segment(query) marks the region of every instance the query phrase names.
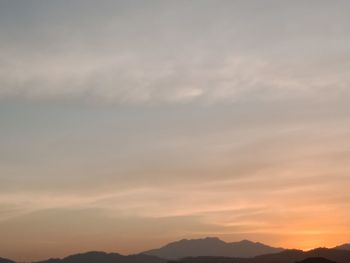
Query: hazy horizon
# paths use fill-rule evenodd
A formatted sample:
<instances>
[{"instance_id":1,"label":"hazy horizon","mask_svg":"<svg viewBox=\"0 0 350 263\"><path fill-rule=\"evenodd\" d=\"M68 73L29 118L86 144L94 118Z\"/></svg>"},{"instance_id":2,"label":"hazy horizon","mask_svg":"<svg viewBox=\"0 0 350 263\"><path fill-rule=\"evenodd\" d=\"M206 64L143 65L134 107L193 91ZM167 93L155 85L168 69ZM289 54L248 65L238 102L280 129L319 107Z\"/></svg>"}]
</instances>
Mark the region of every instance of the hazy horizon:
<instances>
[{"instance_id":1,"label":"hazy horizon","mask_svg":"<svg viewBox=\"0 0 350 263\"><path fill-rule=\"evenodd\" d=\"M296 250L294 249L305 251L305 252L314 250L315 249L323 248L332 249L337 246L332 247L321 246L310 248L305 249L290 247L284 247L276 245L275 246L271 246L268 244L260 242L257 240L239 239L241 240L232 240L228 241L223 239L216 236L198 236L200 237L189 238L183 237L177 240L170 240L165 243L155 244L155 246L146 246L146 248L141 250L122 253L117 250L98 250L94 249L73 251L68 254L64 254L55 257L51 256L42 258L38 258L33 261L29 260L23 260L19 262L35 262L47 260L55 258L63 259L70 256L75 255L98 252L107 253L116 253L125 256L144 254L144 252L148 252L150 250L154 250L161 249L165 247L174 243L179 243L183 241L199 241L209 239L218 239L228 244L232 243L236 243L247 242L257 243L275 248L279 248L289 250ZM348 242L343 244L338 244L338 246L350 244ZM5 259L13 260L13 258L7 258Z\"/></svg>"},{"instance_id":2,"label":"hazy horizon","mask_svg":"<svg viewBox=\"0 0 350 263\"><path fill-rule=\"evenodd\" d=\"M281 0L202 0L176 1L50 0L0 0L0 237L0 256L17 260L34 260L92 250L113 251L128 254L156 247L176 239L217 236L227 241L247 239L277 246L307 249L322 246L332 247L350 241L350 73L350 0L317 0L303 1Z\"/></svg>"}]
</instances>

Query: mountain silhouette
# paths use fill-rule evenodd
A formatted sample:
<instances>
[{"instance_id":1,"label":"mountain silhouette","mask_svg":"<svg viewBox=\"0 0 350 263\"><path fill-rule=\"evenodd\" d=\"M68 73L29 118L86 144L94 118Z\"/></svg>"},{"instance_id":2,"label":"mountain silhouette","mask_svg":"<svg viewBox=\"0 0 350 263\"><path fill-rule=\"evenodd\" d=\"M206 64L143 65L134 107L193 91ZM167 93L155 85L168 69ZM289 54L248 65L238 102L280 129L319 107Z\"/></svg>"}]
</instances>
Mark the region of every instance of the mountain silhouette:
<instances>
[{"instance_id":1,"label":"mountain silhouette","mask_svg":"<svg viewBox=\"0 0 350 263\"><path fill-rule=\"evenodd\" d=\"M252 259L251 263L292 263L305 260L311 258L323 258L340 263L350 263L350 251L332 249L322 248L318 248L306 252L299 250L288 250L275 254L266 255L258 256Z\"/></svg>"},{"instance_id":2,"label":"mountain silhouette","mask_svg":"<svg viewBox=\"0 0 350 263\"><path fill-rule=\"evenodd\" d=\"M333 249L349 250L350 250L350 244L345 244L337 246Z\"/></svg>"},{"instance_id":3,"label":"mountain silhouette","mask_svg":"<svg viewBox=\"0 0 350 263\"><path fill-rule=\"evenodd\" d=\"M13 261L8 259L2 258L0 256L0 263L16 263Z\"/></svg>"},{"instance_id":4,"label":"mountain silhouette","mask_svg":"<svg viewBox=\"0 0 350 263\"><path fill-rule=\"evenodd\" d=\"M166 260L159 258L155 256L145 255L142 254L125 256L117 253L93 252L89 252L85 253L77 254L66 257L62 259L50 259L42 261L36 263L166 263Z\"/></svg>"},{"instance_id":5,"label":"mountain silhouette","mask_svg":"<svg viewBox=\"0 0 350 263\"><path fill-rule=\"evenodd\" d=\"M245 240L238 242L227 243L215 237L208 237L203 239L185 239L178 241L170 243L158 249L155 249L143 252L143 254L152 255L167 259L176 259L188 257L205 256L235 257L252 257L265 254L276 253L283 251L283 248L276 248L265 245L261 243L257 243Z\"/></svg>"},{"instance_id":6,"label":"mountain silhouette","mask_svg":"<svg viewBox=\"0 0 350 263\"><path fill-rule=\"evenodd\" d=\"M304 260L297 262L295 263L338 263L334 261L333 261L320 257L311 257L313 258L308 258Z\"/></svg>"},{"instance_id":7,"label":"mountain silhouette","mask_svg":"<svg viewBox=\"0 0 350 263\"><path fill-rule=\"evenodd\" d=\"M349 244L341 245L331 249L325 248L319 248L308 251L286 249L270 247L266 245L245 240L239 242L227 243L217 238L208 237L210 238L189 240L185 239L171 243L159 249L150 250L139 254L129 255L128 256L115 253L96 252L96 251L89 252L71 255L64 258L52 258L47 260L35 262L36 263L171 263L266 263L350 263L350 250L347 250ZM0 258L0 263L15 263L17 262L4 258ZM256 256L248 256L254 253L261 254ZM266 254L262 251L271 251ZM240 256L231 256L233 255L242 255ZM203 256L195 256L201 254Z\"/></svg>"},{"instance_id":8,"label":"mountain silhouette","mask_svg":"<svg viewBox=\"0 0 350 263\"><path fill-rule=\"evenodd\" d=\"M350 251L333 249L320 248L312 250L306 252L299 250L285 250L281 252L277 253L258 256L251 258L240 258L218 257L191 257L182 259L177 261L183 263L234 263L289 263L302 262L305 260L313 260L309 258L323 258L332 261L339 263L350 263Z\"/></svg>"}]
</instances>

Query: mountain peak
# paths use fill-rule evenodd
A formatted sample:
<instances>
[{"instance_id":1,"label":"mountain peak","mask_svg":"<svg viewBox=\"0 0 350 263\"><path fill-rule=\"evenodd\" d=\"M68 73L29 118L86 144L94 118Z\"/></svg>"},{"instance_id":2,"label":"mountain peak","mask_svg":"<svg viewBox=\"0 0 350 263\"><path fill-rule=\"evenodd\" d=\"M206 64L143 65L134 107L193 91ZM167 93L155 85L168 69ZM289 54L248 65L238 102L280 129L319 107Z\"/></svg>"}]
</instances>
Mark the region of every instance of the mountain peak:
<instances>
[{"instance_id":1,"label":"mountain peak","mask_svg":"<svg viewBox=\"0 0 350 263\"><path fill-rule=\"evenodd\" d=\"M245 239L242 240L236 243L249 244L256 244L258 243Z\"/></svg>"},{"instance_id":2,"label":"mountain peak","mask_svg":"<svg viewBox=\"0 0 350 263\"><path fill-rule=\"evenodd\" d=\"M225 241L223 241L217 237L206 237L202 239L207 240L212 240L224 242Z\"/></svg>"},{"instance_id":3,"label":"mountain peak","mask_svg":"<svg viewBox=\"0 0 350 263\"><path fill-rule=\"evenodd\" d=\"M204 237L206 238L190 239L183 239L172 242L162 247L163 248L167 247L182 246L187 246L193 244L210 244L212 245L216 243L217 244L224 244L226 243L217 237Z\"/></svg>"},{"instance_id":4,"label":"mountain peak","mask_svg":"<svg viewBox=\"0 0 350 263\"><path fill-rule=\"evenodd\" d=\"M222 240L217 237L204 237L206 238L194 239L184 239L170 243L158 249L155 249L143 252L143 254L154 255L162 258L171 259L176 259L188 257L205 256L215 256L238 257L253 257L258 255L276 253L284 250L280 248L274 248L257 242L253 242L249 240L244 240L236 242L228 243Z\"/></svg>"}]
</instances>

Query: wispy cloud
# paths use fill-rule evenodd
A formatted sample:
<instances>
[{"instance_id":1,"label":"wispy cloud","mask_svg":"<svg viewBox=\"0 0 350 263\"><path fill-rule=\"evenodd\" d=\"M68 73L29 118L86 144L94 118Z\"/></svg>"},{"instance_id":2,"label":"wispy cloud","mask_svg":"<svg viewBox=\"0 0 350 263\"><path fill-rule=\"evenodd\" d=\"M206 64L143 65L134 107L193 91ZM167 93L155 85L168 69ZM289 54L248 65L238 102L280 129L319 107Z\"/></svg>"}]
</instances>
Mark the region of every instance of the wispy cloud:
<instances>
[{"instance_id":1,"label":"wispy cloud","mask_svg":"<svg viewBox=\"0 0 350 263\"><path fill-rule=\"evenodd\" d=\"M256 14L247 24L244 16L254 5L240 3L240 11L234 3L225 3L216 7L223 15L213 20L207 20L207 15L213 6L210 2L193 4L198 8L189 12L184 10L182 5L155 3L143 9L142 15L136 5L101 3L100 9L107 15L102 18L98 10L93 11L90 2L81 6L93 13L89 17L80 11L78 16L67 11L67 21L73 20L72 25L60 20L54 15L50 18L42 14L49 13L56 14L57 10L79 8L75 5L61 4L38 5L36 9L32 7L26 11L19 9L26 14L21 19L29 24L5 26L3 30L13 30L12 34L19 39L15 44L6 34L2 36L2 45L0 51L0 97L18 97L46 99L62 99L80 98L93 101L128 104L146 104L185 103L196 101L207 103L253 99L260 100L268 100L302 98L326 100L348 96L349 77L347 73L349 48L345 43L350 43L345 33L348 29L346 21L339 14L330 25L324 25L324 18L329 8L321 4L317 14L298 12L298 5L287 10L279 5L275 5L276 11L272 16L269 12ZM110 13L110 9L119 8L126 13L115 16ZM4 25L12 21L12 17L3 15ZM42 17L44 24L34 20L36 16ZM43 34L37 39L33 37L37 31ZM189 21L201 20L204 26ZM322 24L324 32L318 29ZM340 7L334 7L341 13ZM290 20L294 16L300 19ZM182 17L183 21L179 21L178 16ZM259 28L260 34L253 27ZM304 5L299 8L310 8ZM234 14L226 12L230 9Z\"/></svg>"},{"instance_id":2,"label":"wispy cloud","mask_svg":"<svg viewBox=\"0 0 350 263\"><path fill-rule=\"evenodd\" d=\"M307 66L303 62L293 63L267 60L257 57L243 56L239 54L228 54L221 56L220 61L211 61L211 51L207 54L196 54L196 50L191 57L171 58L152 57L145 55L132 54L127 55L115 53L111 54L104 53L91 55L61 54L54 55L50 54L39 58L11 56L4 60L11 61L3 64L0 77L1 85L1 97L19 97L41 99L65 99L78 98L100 102L130 104L153 104L199 102L206 103L248 100L273 100L304 99L311 98L319 100L348 96L348 86L350 82L345 66L341 69L325 72L325 64L316 65L312 63Z\"/></svg>"}]
</instances>

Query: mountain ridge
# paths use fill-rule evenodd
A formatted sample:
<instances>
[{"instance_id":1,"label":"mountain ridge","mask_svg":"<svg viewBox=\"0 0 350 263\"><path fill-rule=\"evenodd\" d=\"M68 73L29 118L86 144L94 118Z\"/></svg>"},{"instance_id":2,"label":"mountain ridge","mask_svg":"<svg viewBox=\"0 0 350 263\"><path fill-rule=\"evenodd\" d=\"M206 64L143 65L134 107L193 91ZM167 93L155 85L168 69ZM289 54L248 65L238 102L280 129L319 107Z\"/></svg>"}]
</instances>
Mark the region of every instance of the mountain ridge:
<instances>
[{"instance_id":1,"label":"mountain ridge","mask_svg":"<svg viewBox=\"0 0 350 263\"><path fill-rule=\"evenodd\" d=\"M12 261L12 260L0 257L0 263L15 263L15 261Z\"/></svg>"},{"instance_id":2,"label":"mountain ridge","mask_svg":"<svg viewBox=\"0 0 350 263\"><path fill-rule=\"evenodd\" d=\"M344 243L346 244L339 245L335 247L334 248L334 249L349 250L350 250L350 243Z\"/></svg>"},{"instance_id":3,"label":"mountain ridge","mask_svg":"<svg viewBox=\"0 0 350 263\"><path fill-rule=\"evenodd\" d=\"M282 252L285 249L281 248L277 248L266 245L259 242L254 242L247 240L243 240L236 242L226 242L216 237L205 237L207 238L195 239L184 239L169 243L157 249L154 249L142 252L142 254L152 255L167 259L176 259L188 257L205 256L212 256L235 257L253 257L259 255Z\"/></svg>"},{"instance_id":4,"label":"mountain ridge","mask_svg":"<svg viewBox=\"0 0 350 263\"><path fill-rule=\"evenodd\" d=\"M62 258L54 258L33 262L34 263L165 263L169 261L185 263L212 263L220 261L222 263L293 263L302 261L309 258L325 258L332 261L340 263L350 263L350 244L346 243L332 248L318 248L307 251L292 249L274 248L259 242L254 242L246 239L235 242L226 242L216 237L205 237L207 238L195 239L183 239L171 242L161 247L162 248L171 248L175 245L184 244L190 248L198 242L204 242L206 244L217 246L226 246L230 247L230 245L248 246L257 246L266 248L280 249L280 252L268 253L263 254L252 257L239 257L218 255L210 256L191 256L180 258L179 256L175 259L160 258L159 256L146 254L145 252L157 251L159 249L150 250L136 254L124 255L117 253L109 253L97 251L89 251L89 252L73 254ZM0 257L0 263L16 263L16 261Z\"/></svg>"},{"instance_id":5,"label":"mountain ridge","mask_svg":"<svg viewBox=\"0 0 350 263\"><path fill-rule=\"evenodd\" d=\"M118 253L109 253L98 251L90 251L88 252L75 254L62 258L52 258L47 260L34 262L32 263L165 263L167 260L163 259L154 256L142 254L126 255L122 255Z\"/></svg>"},{"instance_id":6,"label":"mountain ridge","mask_svg":"<svg viewBox=\"0 0 350 263\"><path fill-rule=\"evenodd\" d=\"M217 257L196 257L186 258L176 261L171 262L173 263L232 263L294 263L306 261L306 262L311 261L312 258L321 258L329 261L333 261L337 263L350 263L350 251L324 248L318 248L305 252L301 250L285 250L281 252L277 253L258 256L251 258L239 258Z\"/></svg>"},{"instance_id":7,"label":"mountain ridge","mask_svg":"<svg viewBox=\"0 0 350 263\"><path fill-rule=\"evenodd\" d=\"M334 261L333 261L320 257L311 257L313 258L308 258L304 260L296 262L297 263L338 263Z\"/></svg>"}]
</instances>

